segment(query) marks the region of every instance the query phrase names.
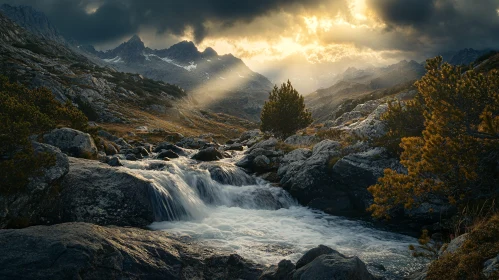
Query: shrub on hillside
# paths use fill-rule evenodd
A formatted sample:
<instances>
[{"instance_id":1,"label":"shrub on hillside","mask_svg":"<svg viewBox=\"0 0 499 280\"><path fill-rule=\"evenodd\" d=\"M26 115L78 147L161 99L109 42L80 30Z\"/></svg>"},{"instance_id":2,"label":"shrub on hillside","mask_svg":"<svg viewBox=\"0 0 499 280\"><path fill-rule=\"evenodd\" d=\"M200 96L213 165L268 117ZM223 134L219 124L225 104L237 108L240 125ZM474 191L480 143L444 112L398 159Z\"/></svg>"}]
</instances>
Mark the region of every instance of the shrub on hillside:
<instances>
[{"instance_id":1,"label":"shrub on hillside","mask_svg":"<svg viewBox=\"0 0 499 280\"><path fill-rule=\"evenodd\" d=\"M443 196L459 206L483 198L493 198L499 195L499 178L498 174L499 150L499 73L496 69L487 74L483 74L470 70L462 74L462 68L443 63L441 56L427 61L427 74L416 85L425 103L423 115L425 120L424 130L421 136L406 137L401 140L401 162L407 169L407 174L387 169L376 185L369 188L374 197L374 203L370 208L374 216L386 217L392 208L399 205L409 208L417 205L435 195Z\"/></svg>"},{"instance_id":2,"label":"shrub on hillside","mask_svg":"<svg viewBox=\"0 0 499 280\"><path fill-rule=\"evenodd\" d=\"M489 219L480 223L470 232L462 246L456 251L452 253L446 253L430 265L426 280L441 279L499 279L499 271L496 271L487 277L482 274L484 261L496 257L499 253L499 215L495 215Z\"/></svg>"},{"instance_id":3,"label":"shrub on hillside","mask_svg":"<svg viewBox=\"0 0 499 280\"><path fill-rule=\"evenodd\" d=\"M305 128L313 122L312 116L308 109L305 108L304 99L293 87L289 80L287 83L283 83L279 89L276 85L269 95L269 100L265 102L261 115L261 130L265 132L270 132L280 139L284 139L292 135L300 129Z\"/></svg>"},{"instance_id":4,"label":"shrub on hillside","mask_svg":"<svg viewBox=\"0 0 499 280\"><path fill-rule=\"evenodd\" d=\"M0 193L11 193L23 188L28 182L29 177L35 175L42 167L54 164L54 159L42 154L35 155L29 139L30 135L41 134L54 128L60 124L82 130L87 126L87 119L84 114L70 103L62 104L54 99L53 95L49 90L42 88L32 90L16 83L11 83L4 77L0 77L0 171Z\"/></svg>"},{"instance_id":5,"label":"shrub on hillside","mask_svg":"<svg viewBox=\"0 0 499 280\"><path fill-rule=\"evenodd\" d=\"M388 111L382 115L381 118L385 122L388 129L387 134L376 140L375 145L385 147L393 155L400 156L402 149L400 145L402 138L411 137L416 137L421 136L424 129L424 100L419 93L413 100L409 101L404 104L399 101L393 101L388 103Z\"/></svg>"}]
</instances>

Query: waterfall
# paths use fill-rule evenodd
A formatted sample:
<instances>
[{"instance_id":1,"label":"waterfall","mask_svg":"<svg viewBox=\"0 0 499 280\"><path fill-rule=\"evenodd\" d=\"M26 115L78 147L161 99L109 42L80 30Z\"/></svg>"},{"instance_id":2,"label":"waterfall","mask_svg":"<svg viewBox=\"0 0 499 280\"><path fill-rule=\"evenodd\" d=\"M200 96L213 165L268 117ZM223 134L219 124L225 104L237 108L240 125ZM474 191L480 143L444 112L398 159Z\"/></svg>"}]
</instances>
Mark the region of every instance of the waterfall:
<instances>
[{"instance_id":1,"label":"waterfall","mask_svg":"<svg viewBox=\"0 0 499 280\"><path fill-rule=\"evenodd\" d=\"M275 210L297 205L296 201L285 191L278 187L272 187L265 181L252 177L234 165L223 162L204 163L200 164L186 158L182 158L172 162L167 162L156 160L148 160L137 162L124 161L126 167L134 170L135 175L151 181L154 187L150 194L157 220L162 221L198 220L204 218L208 212L208 207L222 206L231 207L238 207L244 209L258 209ZM162 167L158 170L149 170L151 166Z\"/></svg>"},{"instance_id":2,"label":"waterfall","mask_svg":"<svg viewBox=\"0 0 499 280\"><path fill-rule=\"evenodd\" d=\"M417 240L411 237L377 230L366 223L333 216L301 206L284 190L252 176L248 175L234 164L235 159L229 159L217 162L200 163L185 157L181 157L167 162L159 160L123 161L127 171L152 182L151 196L157 221L149 226L154 230L164 230L171 234L180 238L195 241L202 245L237 254L257 262L268 265L275 264L285 258L295 262L308 250L321 244L329 246L346 255L356 255L365 262L370 270L389 279L398 279L423 266L426 262L412 258L407 248L411 244L417 244ZM387 271L378 271L379 265L383 265Z\"/></svg>"}]
</instances>

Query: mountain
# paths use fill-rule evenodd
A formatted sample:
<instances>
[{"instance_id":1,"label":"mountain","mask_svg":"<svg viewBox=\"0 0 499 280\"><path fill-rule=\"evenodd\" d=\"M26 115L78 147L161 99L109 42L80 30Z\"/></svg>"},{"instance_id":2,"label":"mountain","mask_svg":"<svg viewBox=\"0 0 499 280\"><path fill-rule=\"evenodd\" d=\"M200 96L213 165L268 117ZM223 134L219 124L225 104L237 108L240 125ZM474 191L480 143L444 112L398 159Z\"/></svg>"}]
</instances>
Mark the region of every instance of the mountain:
<instances>
[{"instance_id":1,"label":"mountain","mask_svg":"<svg viewBox=\"0 0 499 280\"><path fill-rule=\"evenodd\" d=\"M458 52L453 53L448 62L453 65L468 65L474 62L479 58L484 55L492 51L490 50L492 49L476 50L472 48L465 48L465 49L457 51Z\"/></svg>"},{"instance_id":2,"label":"mountain","mask_svg":"<svg viewBox=\"0 0 499 280\"><path fill-rule=\"evenodd\" d=\"M417 80L425 74L425 70L423 65L414 61L404 61L385 67L372 67L365 69L349 68L342 74L338 77L339 81L332 86L327 88L318 90L306 96L305 99L307 105L311 110L313 116L317 123L337 118L336 113L339 109L339 105L349 100L373 97L380 98L380 95L392 94L392 91L398 91L410 87L413 81Z\"/></svg>"},{"instance_id":3,"label":"mountain","mask_svg":"<svg viewBox=\"0 0 499 280\"><path fill-rule=\"evenodd\" d=\"M5 4L0 7L0 11L13 21L31 33L44 39L53 41L65 46L77 54L82 54L95 64L101 67L110 67L119 71L140 74L148 78L180 86L195 100L200 108L230 114L252 120L257 122L262 107L273 85L267 78L251 70L239 59L231 55L219 55L211 48L207 48L201 53L193 43L185 41L174 45L167 49L155 50L146 47L140 38L136 35L114 49L104 52L96 50L93 46L85 45L79 45L74 42L68 42L50 22L44 14L28 6L20 6L16 7Z\"/></svg>"},{"instance_id":4,"label":"mountain","mask_svg":"<svg viewBox=\"0 0 499 280\"><path fill-rule=\"evenodd\" d=\"M1 12L10 19L15 22L28 31L45 39L55 41L62 44L66 44L66 41L55 26L54 27L44 13L38 11L29 6L13 6L6 4L0 5L0 12Z\"/></svg>"},{"instance_id":5,"label":"mountain","mask_svg":"<svg viewBox=\"0 0 499 280\"><path fill-rule=\"evenodd\" d=\"M22 28L0 13L0 75L8 77L10 81L24 84L31 88L46 87L55 95L56 99L62 102L71 101L83 111L90 120L98 122L101 126L128 132L138 126L145 126L162 131L179 132L190 136L211 133L229 138L237 135L244 129L254 127L247 121L222 114L214 114L197 109L192 103L183 89L175 85L150 79L138 74L118 72L110 66L103 67L95 63L87 57L67 46L52 40L45 39Z\"/></svg>"},{"instance_id":6,"label":"mountain","mask_svg":"<svg viewBox=\"0 0 499 280\"><path fill-rule=\"evenodd\" d=\"M106 51L97 51L91 46L80 46L80 49L100 58L107 64L120 71L138 73L149 78L179 85L186 90L197 101L199 105L213 110L217 112L222 112L257 121L263 104L273 85L268 79L248 68L243 61L230 54L226 55L219 55L211 48L207 48L201 53L192 42L184 41L176 44L166 49L157 50L146 47L139 36L135 35L114 49Z\"/></svg>"}]
</instances>

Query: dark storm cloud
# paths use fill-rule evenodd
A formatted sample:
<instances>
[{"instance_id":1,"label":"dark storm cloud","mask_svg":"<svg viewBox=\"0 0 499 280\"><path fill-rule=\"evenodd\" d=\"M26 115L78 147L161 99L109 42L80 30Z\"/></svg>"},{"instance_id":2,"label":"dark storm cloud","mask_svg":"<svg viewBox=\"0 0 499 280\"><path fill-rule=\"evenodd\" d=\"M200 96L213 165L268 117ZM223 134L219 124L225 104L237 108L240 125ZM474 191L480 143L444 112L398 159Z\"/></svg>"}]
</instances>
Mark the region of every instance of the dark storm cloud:
<instances>
[{"instance_id":1,"label":"dark storm cloud","mask_svg":"<svg viewBox=\"0 0 499 280\"><path fill-rule=\"evenodd\" d=\"M23 4L32 6L46 13L65 35L70 36L79 41L90 43L96 43L113 40L136 32L142 27L150 27L161 33L168 33L176 35L183 35L187 27L192 27L196 41L202 41L207 34L204 24L208 21L215 21L222 24L222 28L231 26L240 22L248 22L256 17L266 15L274 11L278 11L287 7L293 7L320 1L312 0L254 0L250 1L242 0L182 0L178 1L168 0L46 0L42 1L36 0L5 0L5 2L15 5ZM94 13L90 13L88 8L94 6L98 9Z\"/></svg>"},{"instance_id":2,"label":"dark storm cloud","mask_svg":"<svg viewBox=\"0 0 499 280\"><path fill-rule=\"evenodd\" d=\"M467 47L482 48L499 48L499 17L498 13L499 5L499 0L395 0L367 0L368 4L387 25L385 32L391 33L398 42L392 42L397 49L410 51L439 52Z\"/></svg>"},{"instance_id":3,"label":"dark storm cloud","mask_svg":"<svg viewBox=\"0 0 499 280\"><path fill-rule=\"evenodd\" d=\"M435 0L369 0L371 5L379 16L387 22L398 25L412 25L427 21L432 15L434 11Z\"/></svg>"}]
</instances>

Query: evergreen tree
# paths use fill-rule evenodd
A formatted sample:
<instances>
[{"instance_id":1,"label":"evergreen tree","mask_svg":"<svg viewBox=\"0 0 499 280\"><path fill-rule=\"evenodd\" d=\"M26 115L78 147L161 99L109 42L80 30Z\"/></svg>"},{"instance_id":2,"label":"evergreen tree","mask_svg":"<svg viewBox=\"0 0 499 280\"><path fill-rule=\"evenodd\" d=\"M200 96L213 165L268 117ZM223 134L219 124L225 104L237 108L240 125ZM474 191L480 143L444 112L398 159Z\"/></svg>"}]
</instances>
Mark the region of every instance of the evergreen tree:
<instances>
[{"instance_id":1,"label":"evergreen tree","mask_svg":"<svg viewBox=\"0 0 499 280\"><path fill-rule=\"evenodd\" d=\"M277 137L283 139L292 135L300 129L305 128L313 122L311 114L309 110L305 108L304 99L293 87L288 79L288 82L282 84L279 89L276 84L269 95L269 100L265 102L261 115L261 130L265 132L271 132Z\"/></svg>"},{"instance_id":2,"label":"evergreen tree","mask_svg":"<svg viewBox=\"0 0 499 280\"><path fill-rule=\"evenodd\" d=\"M398 205L403 205L407 208L416 206L434 195L447 197L450 202L461 205L484 198L499 197L498 165L499 161L499 72L494 70L486 74L478 73L473 70L464 72L462 68L443 63L441 56L427 61L427 74L416 85L425 102L424 112L425 126L421 136L402 138L401 145L401 162L407 169L407 174L399 173L393 170L387 169L384 176L378 180L377 184L368 188L374 197L374 203L370 208L375 216L387 216L390 209Z\"/></svg>"}]
</instances>

